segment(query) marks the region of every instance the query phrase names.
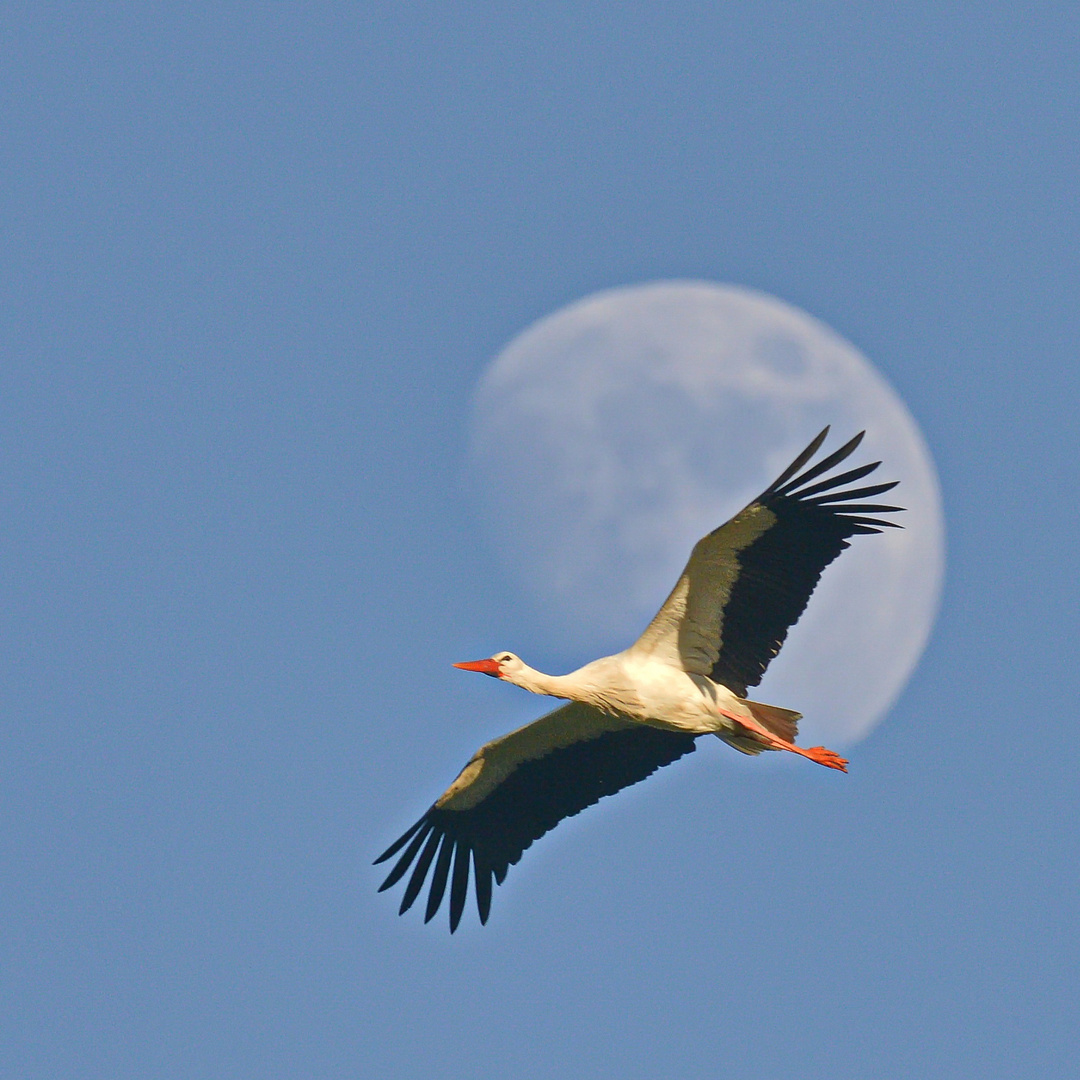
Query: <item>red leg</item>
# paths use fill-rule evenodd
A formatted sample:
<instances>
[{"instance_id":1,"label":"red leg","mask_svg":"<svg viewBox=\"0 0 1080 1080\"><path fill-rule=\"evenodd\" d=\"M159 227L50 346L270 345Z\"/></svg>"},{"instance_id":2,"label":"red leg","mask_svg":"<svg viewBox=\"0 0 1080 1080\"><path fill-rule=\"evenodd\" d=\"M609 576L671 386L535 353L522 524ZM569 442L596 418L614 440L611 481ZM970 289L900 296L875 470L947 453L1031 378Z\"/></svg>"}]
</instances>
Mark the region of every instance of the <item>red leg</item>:
<instances>
[{"instance_id":1,"label":"red leg","mask_svg":"<svg viewBox=\"0 0 1080 1080\"><path fill-rule=\"evenodd\" d=\"M735 722L746 731L752 734L770 748L789 751L832 769L847 772L848 761L842 758L834 752L823 747L802 748L784 740L769 731L752 717L746 717L721 709L721 714Z\"/></svg>"}]
</instances>

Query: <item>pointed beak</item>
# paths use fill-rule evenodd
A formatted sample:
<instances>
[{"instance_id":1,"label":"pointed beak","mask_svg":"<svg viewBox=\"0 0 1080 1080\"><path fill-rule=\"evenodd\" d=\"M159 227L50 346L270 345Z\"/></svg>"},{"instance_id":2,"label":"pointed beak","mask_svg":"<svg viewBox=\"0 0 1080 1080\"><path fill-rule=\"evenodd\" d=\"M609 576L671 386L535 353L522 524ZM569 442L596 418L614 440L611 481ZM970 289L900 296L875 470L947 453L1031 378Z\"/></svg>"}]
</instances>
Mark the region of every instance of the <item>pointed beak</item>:
<instances>
[{"instance_id":1,"label":"pointed beak","mask_svg":"<svg viewBox=\"0 0 1080 1080\"><path fill-rule=\"evenodd\" d=\"M479 672L494 677L500 677L499 665L494 659L483 659L482 660L454 663L453 666L464 670Z\"/></svg>"}]
</instances>

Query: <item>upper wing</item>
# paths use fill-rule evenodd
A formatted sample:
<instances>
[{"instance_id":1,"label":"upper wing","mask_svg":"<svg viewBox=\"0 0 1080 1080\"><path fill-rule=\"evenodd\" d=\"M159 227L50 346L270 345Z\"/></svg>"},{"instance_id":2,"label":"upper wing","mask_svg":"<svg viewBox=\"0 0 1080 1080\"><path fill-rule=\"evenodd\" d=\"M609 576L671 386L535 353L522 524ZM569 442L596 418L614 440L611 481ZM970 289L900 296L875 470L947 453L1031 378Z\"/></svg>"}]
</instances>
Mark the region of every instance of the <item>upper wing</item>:
<instances>
[{"instance_id":1,"label":"upper wing","mask_svg":"<svg viewBox=\"0 0 1080 1080\"><path fill-rule=\"evenodd\" d=\"M435 862L424 921L431 920L441 904L453 860L450 905L450 930L456 930L467 895L470 857L474 868L476 898L481 922L486 922L490 908L493 881L502 884L509 866L518 862L524 850L562 820L631 785L695 749L694 736L645 726L573 701L534 722L482 746L451 785L420 820L375 861L381 863L409 844L378 891L394 886L416 860L398 913L408 910L423 887L430 865Z\"/></svg>"},{"instance_id":2,"label":"upper wing","mask_svg":"<svg viewBox=\"0 0 1080 1080\"><path fill-rule=\"evenodd\" d=\"M825 567L837 557L854 534L879 532L882 526L899 527L896 523L863 515L895 512L901 507L851 501L876 496L896 486L897 481L841 491L834 489L865 477L881 464L877 461L815 483L809 483L848 457L861 442L864 432L804 472L797 475L818 450L829 431L827 426L768 489L730 520L698 542L681 577L666 602L632 649L682 666L687 671L708 676L744 698L748 687L759 684L771 659L778 654L790 628L801 615Z\"/></svg>"}]
</instances>

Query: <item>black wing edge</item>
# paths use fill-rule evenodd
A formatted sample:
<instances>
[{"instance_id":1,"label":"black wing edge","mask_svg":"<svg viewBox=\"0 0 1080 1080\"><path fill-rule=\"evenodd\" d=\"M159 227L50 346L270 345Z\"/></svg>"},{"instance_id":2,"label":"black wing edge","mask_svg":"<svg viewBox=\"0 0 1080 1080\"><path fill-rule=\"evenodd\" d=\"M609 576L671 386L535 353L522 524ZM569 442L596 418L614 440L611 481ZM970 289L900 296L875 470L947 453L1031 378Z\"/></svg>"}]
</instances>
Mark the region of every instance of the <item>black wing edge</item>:
<instances>
[{"instance_id":1,"label":"black wing edge","mask_svg":"<svg viewBox=\"0 0 1080 1080\"><path fill-rule=\"evenodd\" d=\"M529 846L565 818L574 815L603 798L640 781L695 749L695 735L642 726L606 732L591 740L556 749L541 758L523 763L481 802L466 811L432 808L375 861L375 865L386 861L405 848L378 891L386 891L412 870L398 912L404 915L421 893L433 861L436 865L430 883L424 921L429 922L438 911L450 882L449 931L455 933L465 907L471 860L477 908L481 924L487 924L494 883L502 885L510 865L516 864Z\"/></svg>"},{"instance_id":2,"label":"black wing edge","mask_svg":"<svg viewBox=\"0 0 1080 1080\"><path fill-rule=\"evenodd\" d=\"M903 512L903 507L873 503L853 504L849 500L874 497L895 488L899 480L843 491L833 490L843 485L854 482L874 472L883 463L876 461L826 479L809 487L804 486L848 458L861 443L867 432L861 431L840 448L801 474L794 475L819 449L831 429L827 425L786 470L762 494L757 501L772 509L783 500L797 501L805 505L824 508L832 519L857 525L848 535L880 532L882 527L903 528L898 522L855 515Z\"/></svg>"},{"instance_id":3,"label":"black wing edge","mask_svg":"<svg viewBox=\"0 0 1080 1080\"><path fill-rule=\"evenodd\" d=\"M739 554L740 573L725 607L720 654L710 676L740 696L759 683L771 659L777 655L789 629L800 617L824 569L839 555L852 535L880 533L883 528L902 528L899 523L876 516L904 511L902 507L867 501L896 487L899 481L838 490L873 473L882 462L873 462L821 480L817 479L851 456L866 435L864 430L825 458L801 472L822 446L830 430L827 426L774 482L755 500L776 514L776 523Z\"/></svg>"}]
</instances>

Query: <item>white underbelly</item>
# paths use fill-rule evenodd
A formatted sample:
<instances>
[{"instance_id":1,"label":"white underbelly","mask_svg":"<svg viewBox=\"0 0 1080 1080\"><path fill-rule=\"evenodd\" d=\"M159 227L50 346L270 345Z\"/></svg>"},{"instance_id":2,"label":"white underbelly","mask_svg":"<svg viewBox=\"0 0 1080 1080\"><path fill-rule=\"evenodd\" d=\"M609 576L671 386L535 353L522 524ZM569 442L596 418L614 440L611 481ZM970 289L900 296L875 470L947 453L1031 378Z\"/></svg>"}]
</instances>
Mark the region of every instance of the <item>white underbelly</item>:
<instances>
[{"instance_id":1,"label":"white underbelly","mask_svg":"<svg viewBox=\"0 0 1080 1080\"><path fill-rule=\"evenodd\" d=\"M655 673L642 671L635 680L637 702L632 714L637 719L652 726L698 734L733 730L734 724L720 710L748 715L746 707L730 690L704 677L666 668Z\"/></svg>"}]
</instances>

